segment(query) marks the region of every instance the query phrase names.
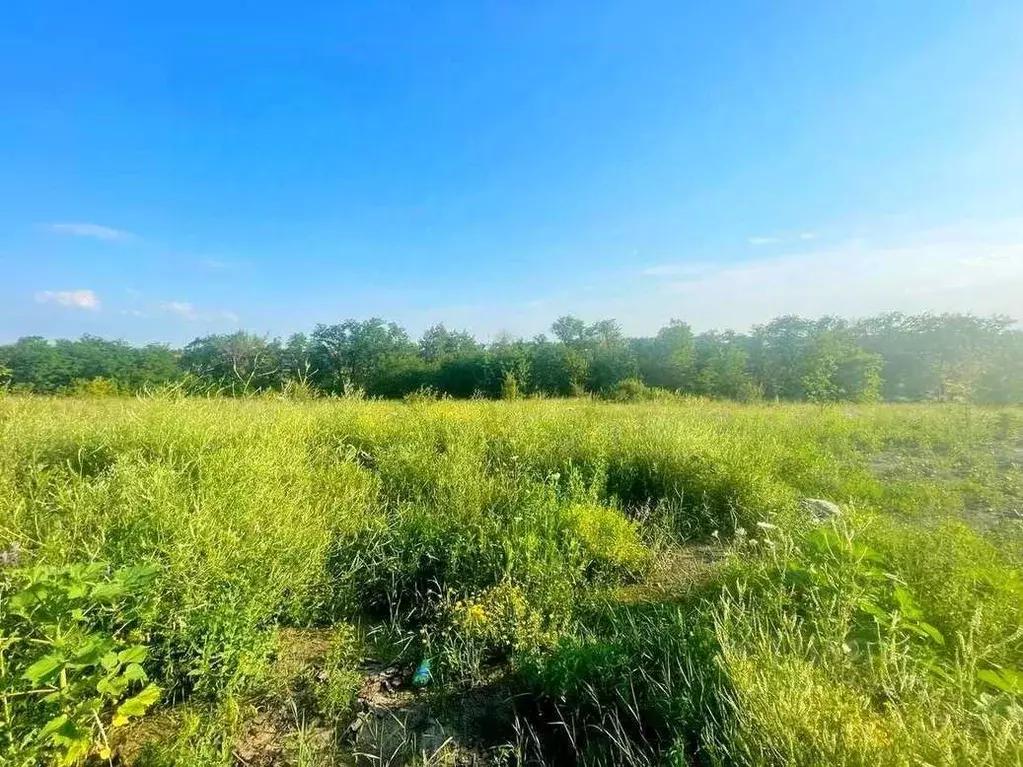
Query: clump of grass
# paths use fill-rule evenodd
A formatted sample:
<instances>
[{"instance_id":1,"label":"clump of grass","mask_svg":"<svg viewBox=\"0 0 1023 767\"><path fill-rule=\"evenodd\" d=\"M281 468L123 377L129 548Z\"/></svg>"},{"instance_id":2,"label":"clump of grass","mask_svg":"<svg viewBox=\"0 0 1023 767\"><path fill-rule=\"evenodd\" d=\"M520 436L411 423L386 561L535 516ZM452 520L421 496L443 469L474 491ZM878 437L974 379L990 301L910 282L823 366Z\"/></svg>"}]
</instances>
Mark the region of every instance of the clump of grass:
<instances>
[{"instance_id":1,"label":"clump of grass","mask_svg":"<svg viewBox=\"0 0 1023 767\"><path fill-rule=\"evenodd\" d=\"M318 709L330 720L337 720L351 712L362 678L358 666L362 657L362 647L356 629L348 624L340 624L333 629L330 641L330 648L318 678L319 683L314 689Z\"/></svg>"},{"instance_id":2,"label":"clump of grass","mask_svg":"<svg viewBox=\"0 0 1023 767\"><path fill-rule=\"evenodd\" d=\"M588 571L625 575L639 575L651 564L651 551L642 541L637 524L617 510L594 504L574 506L569 509L566 514L571 531L587 562L586 567Z\"/></svg>"}]
</instances>

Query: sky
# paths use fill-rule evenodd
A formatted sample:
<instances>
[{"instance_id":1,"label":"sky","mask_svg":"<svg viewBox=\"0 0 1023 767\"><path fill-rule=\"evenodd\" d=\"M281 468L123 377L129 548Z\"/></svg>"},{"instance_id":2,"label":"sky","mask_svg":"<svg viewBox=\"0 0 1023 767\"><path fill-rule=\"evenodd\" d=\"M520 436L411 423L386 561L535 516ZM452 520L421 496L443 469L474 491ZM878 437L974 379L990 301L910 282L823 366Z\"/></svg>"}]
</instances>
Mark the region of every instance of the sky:
<instances>
[{"instance_id":1,"label":"sky","mask_svg":"<svg viewBox=\"0 0 1023 767\"><path fill-rule=\"evenodd\" d=\"M436 321L486 337L541 333L561 314L617 319L629 334L649 334L676 317L699 329L748 327L781 314L863 316L886 310L1023 314L1023 3L991 1L723 2L338 2L64 2L16 0L5 5L0 30L0 343L25 335L76 337L86 333L130 341L183 343L199 335L247 330L281 336L350 317L395 319L415 335Z\"/></svg>"}]
</instances>

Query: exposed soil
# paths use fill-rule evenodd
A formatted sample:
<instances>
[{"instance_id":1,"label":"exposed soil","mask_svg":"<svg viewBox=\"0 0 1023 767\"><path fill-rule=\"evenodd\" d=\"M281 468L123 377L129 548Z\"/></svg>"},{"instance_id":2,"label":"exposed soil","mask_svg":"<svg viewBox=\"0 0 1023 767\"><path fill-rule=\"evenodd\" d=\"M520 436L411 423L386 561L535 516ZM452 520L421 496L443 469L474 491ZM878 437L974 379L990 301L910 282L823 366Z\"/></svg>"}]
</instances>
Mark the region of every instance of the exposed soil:
<instances>
[{"instance_id":1,"label":"exposed soil","mask_svg":"<svg viewBox=\"0 0 1023 767\"><path fill-rule=\"evenodd\" d=\"M287 763L300 733L305 753L315 752L317 765L373 764L402 765L416 759L417 763L453 765L476 765L493 763L487 751L512 710L508 695L499 682L455 692L411 687L412 667L368 661L362 669L363 678L350 715L331 721L314 710L302 710L292 701L292 707L278 705L261 711L245 723L234 751L238 764L263 767ZM282 640L278 666L298 676L314 675L329 651L329 629L321 632L289 632Z\"/></svg>"}]
</instances>

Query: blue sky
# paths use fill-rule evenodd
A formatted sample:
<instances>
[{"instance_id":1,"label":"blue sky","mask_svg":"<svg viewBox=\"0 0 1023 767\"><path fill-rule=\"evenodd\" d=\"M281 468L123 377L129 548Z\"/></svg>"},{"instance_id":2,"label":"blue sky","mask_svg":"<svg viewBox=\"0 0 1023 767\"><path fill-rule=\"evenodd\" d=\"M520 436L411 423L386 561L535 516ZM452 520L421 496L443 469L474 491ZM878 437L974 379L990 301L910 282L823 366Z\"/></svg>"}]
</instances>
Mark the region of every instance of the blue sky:
<instances>
[{"instance_id":1,"label":"blue sky","mask_svg":"<svg viewBox=\"0 0 1023 767\"><path fill-rule=\"evenodd\" d=\"M279 335L350 317L385 316L417 332L437 320L487 336L503 330L530 335L567 311L591 320L613 315L632 333L649 333L676 316L698 327L745 327L781 313L862 315L889 309L1023 313L1023 6L1017 2L643 2L219 3L36 2L5 6L0 40L0 341L27 334L180 341L238 327Z\"/></svg>"}]
</instances>

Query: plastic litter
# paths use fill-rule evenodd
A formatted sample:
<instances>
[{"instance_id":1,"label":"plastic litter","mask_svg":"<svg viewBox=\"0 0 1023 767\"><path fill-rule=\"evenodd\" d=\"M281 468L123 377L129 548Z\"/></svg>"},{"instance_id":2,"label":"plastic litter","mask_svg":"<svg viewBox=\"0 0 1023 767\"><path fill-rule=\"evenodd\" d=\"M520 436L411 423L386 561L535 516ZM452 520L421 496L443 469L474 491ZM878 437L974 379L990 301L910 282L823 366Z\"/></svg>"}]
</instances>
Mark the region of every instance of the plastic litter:
<instances>
[{"instance_id":1,"label":"plastic litter","mask_svg":"<svg viewBox=\"0 0 1023 767\"><path fill-rule=\"evenodd\" d=\"M431 660L425 657L420 663L415 672L412 678L412 682L413 686L420 687L427 685L432 680L431 667Z\"/></svg>"}]
</instances>

